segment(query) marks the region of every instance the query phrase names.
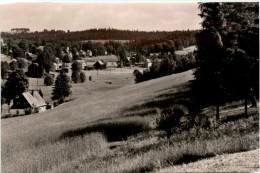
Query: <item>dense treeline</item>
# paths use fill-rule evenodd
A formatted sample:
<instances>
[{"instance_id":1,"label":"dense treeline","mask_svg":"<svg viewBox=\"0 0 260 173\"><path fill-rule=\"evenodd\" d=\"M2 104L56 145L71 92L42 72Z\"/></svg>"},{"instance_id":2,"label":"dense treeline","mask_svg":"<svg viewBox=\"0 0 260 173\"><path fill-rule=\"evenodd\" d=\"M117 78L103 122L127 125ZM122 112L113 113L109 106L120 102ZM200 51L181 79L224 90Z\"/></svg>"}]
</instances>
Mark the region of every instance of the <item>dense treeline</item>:
<instances>
[{"instance_id":1,"label":"dense treeline","mask_svg":"<svg viewBox=\"0 0 260 173\"><path fill-rule=\"evenodd\" d=\"M157 57L150 57L152 60L152 64L150 68L145 70L142 72L138 70L136 70L132 73L135 75L135 79L136 83L137 83L157 78L175 73L183 72L184 71L189 70L196 67L196 62L194 53L189 53L189 54L185 56L181 56L181 57L169 54L170 55L164 54L160 55Z\"/></svg>"},{"instance_id":2,"label":"dense treeline","mask_svg":"<svg viewBox=\"0 0 260 173\"><path fill-rule=\"evenodd\" d=\"M203 30L196 35L197 45L198 49L196 58L198 67L196 70L195 75L194 90L198 97L196 102L198 107L200 103L204 105L212 104L216 105L216 119L220 119L219 112L220 105L230 100L243 99L245 100L245 115L247 115L247 101L249 97L253 106L256 106L256 101L255 96L259 95L259 5L256 1L255 3L201 3L199 6L201 12L200 15L203 20L202 24Z\"/></svg>"},{"instance_id":3,"label":"dense treeline","mask_svg":"<svg viewBox=\"0 0 260 173\"><path fill-rule=\"evenodd\" d=\"M187 41L190 45L194 45L195 41L195 34L199 31L189 31L191 30L183 31L148 31L150 32L142 31L138 31L122 30L112 29L93 29L82 31L75 31L71 32L68 30L67 32L59 30L45 30L41 32L35 31L37 32L25 33L19 33L13 34L15 33L2 32L1 35L4 38L13 38L30 40L35 41L44 41L49 43L58 42L74 42L88 40L172 40L182 42L182 44L187 44Z\"/></svg>"}]
</instances>

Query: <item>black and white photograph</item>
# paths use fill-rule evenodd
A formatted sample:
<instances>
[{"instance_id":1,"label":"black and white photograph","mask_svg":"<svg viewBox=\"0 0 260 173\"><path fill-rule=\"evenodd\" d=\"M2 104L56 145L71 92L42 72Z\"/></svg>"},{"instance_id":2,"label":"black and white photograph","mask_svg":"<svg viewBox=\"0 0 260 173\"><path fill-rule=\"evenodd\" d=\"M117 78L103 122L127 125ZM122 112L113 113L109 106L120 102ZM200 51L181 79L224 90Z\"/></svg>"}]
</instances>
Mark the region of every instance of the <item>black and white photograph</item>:
<instances>
[{"instance_id":1,"label":"black and white photograph","mask_svg":"<svg viewBox=\"0 0 260 173\"><path fill-rule=\"evenodd\" d=\"M176 1L106 1L82 0L77 2L61 0L37 1L12 0L0 2L1 90L1 173L142 173L211 172L259 172L259 166L259 1L236 2Z\"/></svg>"}]
</instances>

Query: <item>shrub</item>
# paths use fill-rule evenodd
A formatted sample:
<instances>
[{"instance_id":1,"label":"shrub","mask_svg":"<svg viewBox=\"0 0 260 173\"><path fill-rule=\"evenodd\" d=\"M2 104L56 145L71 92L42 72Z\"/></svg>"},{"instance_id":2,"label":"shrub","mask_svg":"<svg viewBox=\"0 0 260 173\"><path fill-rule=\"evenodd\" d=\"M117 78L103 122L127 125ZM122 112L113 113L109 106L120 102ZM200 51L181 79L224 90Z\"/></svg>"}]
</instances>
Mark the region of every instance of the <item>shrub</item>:
<instances>
[{"instance_id":1,"label":"shrub","mask_svg":"<svg viewBox=\"0 0 260 173\"><path fill-rule=\"evenodd\" d=\"M46 109L49 110L47 109L52 109L52 105L48 103L47 104Z\"/></svg>"},{"instance_id":2,"label":"shrub","mask_svg":"<svg viewBox=\"0 0 260 173\"><path fill-rule=\"evenodd\" d=\"M92 81L92 76L89 76L89 81Z\"/></svg>"},{"instance_id":3,"label":"shrub","mask_svg":"<svg viewBox=\"0 0 260 173\"><path fill-rule=\"evenodd\" d=\"M75 83L76 83L80 82L80 76L78 72L74 71L73 70L71 77L72 81Z\"/></svg>"},{"instance_id":4,"label":"shrub","mask_svg":"<svg viewBox=\"0 0 260 173\"><path fill-rule=\"evenodd\" d=\"M81 72L80 75L80 82L83 83L86 81L86 77L84 72Z\"/></svg>"},{"instance_id":5,"label":"shrub","mask_svg":"<svg viewBox=\"0 0 260 173\"><path fill-rule=\"evenodd\" d=\"M133 73L135 77L135 82L137 83L142 81L142 74L143 76L142 72L138 71L140 70L135 69Z\"/></svg>"},{"instance_id":6,"label":"shrub","mask_svg":"<svg viewBox=\"0 0 260 173\"><path fill-rule=\"evenodd\" d=\"M187 127L187 124L191 124L189 119L190 118L185 118L186 120L184 124L186 125L182 126L183 124L181 120L183 120L185 116L187 117L188 113L188 109L185 107L181 105L174 105L169 108L164 109L159 115L159 117L157 120L158 129L166 131L167 137L170 137L174 131L182 130L182 128Z\"/></svg>"},{"instance_id":7,"label":"shrub","mask_svg":"<svg viewBox=\"0 0 260 173\"><path fill-rule=\"evenodd\" d=\"M51 75L47 75L44 79L44 84L47 86L53 85L54 81L53 77Z\"/></svg>"},{"instance_id":8,"label":"shrub","mask_svg":"<svg viewBox=\"0 0 260 173\"><path fill-rule=\"evenodd\" d=\"M25 111L25 115L29 115L32 114L32 110L30 109L26 110Z\"/></svg>"}]
</instances>

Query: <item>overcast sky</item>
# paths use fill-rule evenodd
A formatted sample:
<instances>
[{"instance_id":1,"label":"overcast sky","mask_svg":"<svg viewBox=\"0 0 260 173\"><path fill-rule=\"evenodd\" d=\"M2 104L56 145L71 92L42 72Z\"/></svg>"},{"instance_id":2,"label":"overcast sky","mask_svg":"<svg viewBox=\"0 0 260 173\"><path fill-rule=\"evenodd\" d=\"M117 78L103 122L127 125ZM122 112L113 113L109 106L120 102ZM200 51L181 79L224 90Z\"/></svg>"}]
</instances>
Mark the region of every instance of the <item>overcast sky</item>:
<instances>
[{"instance_id":1,"label":"overcast sky","mask_svg":"<svg viewBox=\"0 0 260 173\"><path fill-rule=\"evenodd\" d=\"M182 3L52 3L48 3L24 3L4 4L0 5L1 31L9 31L13 28L17 28L24 27L28 28L32 31L41 31L44 29L49 29L77 31L95 28L107 28L124 29L144 31L153 31L160 30L171 31L175 30L200 29L200 24L201 20L199 16L198 4L196 2Z\"/></svg>"}]
</instances>

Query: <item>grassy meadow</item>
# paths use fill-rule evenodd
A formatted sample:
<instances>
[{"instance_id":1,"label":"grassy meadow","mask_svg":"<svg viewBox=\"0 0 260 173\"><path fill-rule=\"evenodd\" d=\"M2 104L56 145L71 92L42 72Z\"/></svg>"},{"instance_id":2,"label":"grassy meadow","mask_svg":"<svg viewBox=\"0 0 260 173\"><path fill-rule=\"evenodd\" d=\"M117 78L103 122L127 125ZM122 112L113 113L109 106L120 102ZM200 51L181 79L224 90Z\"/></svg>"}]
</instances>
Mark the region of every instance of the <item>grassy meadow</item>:
<instances>
[{"instance_id":1,"label":"grassy meadow","mask_svg":"<svg viewBox=\"0 0 260 173\"><path fill-rule=\"evenodd\" d=\"M157 130L155 120L160 110L174 104L187 104L190 100L185 96L188 81L193 79L192 70L136 84L129 69L118 69L117 73L113 70L111 77L109 71L100 71L98 76L94 77L94 81L81 84L72 84L74 92L71 98L78 98L42 113L12 118L2 119L2 147L2 172L130 172L147 172L159 170L165 167L191 162L227 153L232 153L251 150L258 148L259 135L258 134L259 125L258 108L249 108L247 117L243 116L243 107L242 102L229 103L221 107L221 120L219 125L207 130L192 128L188 130L173 134L170 138L166 138L163 131ZM214 107L209 107L202 110L212 121L215 117ZM109 79L113 84L106 84ZM51 96L46 95L45 99Z\"/></svg>"}]
</instances>

